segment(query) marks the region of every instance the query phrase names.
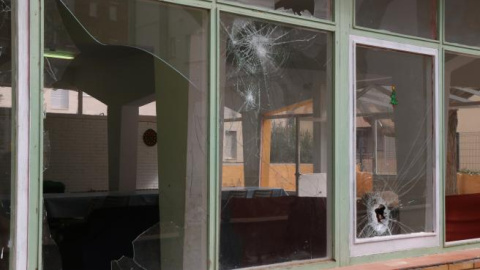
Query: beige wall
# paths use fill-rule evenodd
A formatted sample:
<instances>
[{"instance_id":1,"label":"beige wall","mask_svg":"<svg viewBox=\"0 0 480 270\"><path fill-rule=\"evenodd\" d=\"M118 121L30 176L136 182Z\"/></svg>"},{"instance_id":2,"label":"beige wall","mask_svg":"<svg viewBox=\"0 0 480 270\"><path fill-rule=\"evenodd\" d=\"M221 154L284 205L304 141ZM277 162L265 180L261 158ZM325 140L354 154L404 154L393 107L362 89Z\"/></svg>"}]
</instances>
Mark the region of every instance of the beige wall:
<instances>
[{"instance_id":1,"label":"beige wall","mask_svg":"<svg viewBox=\"0 0 480 270\"><path fill-rule=\"evenodd\" d=\"M480 115L480 108L467 108L463 109L458 109L458 125L457 130L460 134L460 165L459 169L467 169L476 171L480 171L480 123L479 119ZM472 97L471 100L474 101L480 101L480 97Z\"/></svg>"}]
</instances>

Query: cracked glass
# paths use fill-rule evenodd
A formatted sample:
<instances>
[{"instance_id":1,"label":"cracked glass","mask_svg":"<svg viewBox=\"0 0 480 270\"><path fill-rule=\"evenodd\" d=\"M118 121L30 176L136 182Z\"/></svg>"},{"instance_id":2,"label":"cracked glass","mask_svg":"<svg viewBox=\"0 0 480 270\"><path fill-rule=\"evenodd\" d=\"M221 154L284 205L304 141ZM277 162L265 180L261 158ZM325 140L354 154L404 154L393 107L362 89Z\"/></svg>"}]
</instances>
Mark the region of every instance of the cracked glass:
<instances>
[{"instance_id":1,"label":"cracked glass","mask_svg":"<svg viewBox=\"0 0 480 270\"><path fill-rule=\"evenodd\" d=\"M208 43L208 11L152 1L134 0L119 1L101 0L45 0L44 97L44 189L43 270L138 269L146 270L167 269L201 270L207 268L207 175Z\"/></svg>"},{"instance_id":2,"label":"cracked glass","mask_svg":"<svg viewBox=\"0 0 480 270\"><path fill-rule=\"evenodd\" d=\"M235 2L243 4L255 6L283 13L309 18L317 18L327 20L333 20L333 7L334 1L330 0L227 0L230 1Z\"/></svg>"},{"instance_id":3,"label":"cracked glass","mask_svg":"<svg viewBox=\"0 0 480 270\"><path fill-rule=\"evenodd\" d=\"M12 214L10 206L11 194L11 177L12 139L12 86L11 75L12 64L11 60L12 55L11 24L11 0L0 0L0 270L9 270L10 246L10 219Z\"/></svg>"},{"instance_id":4,"label":"cracked glass","mask_svg":"<svg viewBox=\"0 0 480 270\"><path fill-rule=\"evenodd\" d=\"M388 31L401 34L414 36L431 39L438 39L438 0L355 0L355 25L369 28Z\"/></svg>"},{"instance_id":5,"label":"cracked glass","mask_svg":"<svg viewBox=\"0 0 480 270\"><path fill-rule=\"evenodd\" d=\"M356 57L355 115L356 123L356 167L355 172L356 186L356 238L360 239L434 231L435 193L435 145L434 104L434 60L432 56L363 46L356 46Z\"/></svg>"},{"instance_id":6,"label":"cracked glass","mask_svg":"<svg viewBox=\"0 0 480 270\"><path fill-rule=\"evenodd\" d=\"M331 78L332 58L330 33L285 25L225 13L221 15L221 66L220 70L221 96L221 136L222 140L220 258L220 269L232 269L301 260L324 258L329 257L330 241L328 206L329 195L328 191L331 161Z\"/></svg>"}]
</instances>

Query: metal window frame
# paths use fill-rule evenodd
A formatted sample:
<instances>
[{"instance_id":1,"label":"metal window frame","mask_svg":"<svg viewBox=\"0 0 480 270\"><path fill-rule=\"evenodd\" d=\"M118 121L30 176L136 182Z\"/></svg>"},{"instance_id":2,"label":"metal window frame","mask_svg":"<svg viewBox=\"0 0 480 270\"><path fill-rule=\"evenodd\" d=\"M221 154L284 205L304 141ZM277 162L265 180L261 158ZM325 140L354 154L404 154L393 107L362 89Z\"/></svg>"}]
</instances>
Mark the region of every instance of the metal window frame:
<instances>
[{"instance_id":1,"label":"metal window frame","mask_svg":"<svg viewBox=\"0 0 480 270\"><path fill-rule=\"evenodd\" d=\"M439 117L438 80L438 49L421 47L403 43L393 42L351 35L350 40L350 90L350 103L349 118L351 130L350 135L351 152L350 153L350 184L351 188L350 199L351 207L350 211L352 227L350 234L350 254L354 257L405 250L415 248L436 247L440 246L439 232L440 230L439 216L440 212L438 201L439 201L439 186L440 162L438 153L439 151L439 127L440 121ZM433 178L434 195L433 200L434 208L434 233L429 233L425 232L391 236L376 237L369 239L358 239L356 236L356 207L352 204L355 204L356 190L356 179L355 175L356 153L355 147L356 143L356 122L355 118L356 104L356 49L358 45L365 45L370 47L430 56L433 58L434 66L433 74L434 78L433 93L434 114L433 118L434 126L434 159Z\"/></svg>"},{"instance_id":2,"label":"metal window frame","mask_svg":"<svg viewBox=\"0 0 480 270\"><path fill-rule=\"evenodd\" d=\"M38 269L42 263L41 253L42 217L42 211L41 194L43 150L42 140L43 132L42 92L43 86L43 15L43 1L12 0L12 95L13 99L12 106L12 179L12 200L11 237L10 269L25 270L30 270Z\"/></svg>"}]
</instances>

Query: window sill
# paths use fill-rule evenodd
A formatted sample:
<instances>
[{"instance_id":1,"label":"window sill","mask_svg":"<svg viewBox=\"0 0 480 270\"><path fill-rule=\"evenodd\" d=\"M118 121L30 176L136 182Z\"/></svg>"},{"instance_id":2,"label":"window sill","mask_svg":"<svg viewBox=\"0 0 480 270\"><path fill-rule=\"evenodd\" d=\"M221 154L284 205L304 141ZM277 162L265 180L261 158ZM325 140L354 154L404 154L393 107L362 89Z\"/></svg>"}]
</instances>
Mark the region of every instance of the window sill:
<instances>
[{"instance_id":1,"label":"window sill","mask_svg":"<svg viewBox=\"0 0 480 270\"><path fill-rule=\"evenodd\" d=\"M407 258L388 261L378 263L358 265L338 268L344 270L374 270L405 269L444 270L455 269L459 270L466 269L480 269L480 249L469 249L471 250L458 251L412 258Z\"/></svg>"}]
</instances>

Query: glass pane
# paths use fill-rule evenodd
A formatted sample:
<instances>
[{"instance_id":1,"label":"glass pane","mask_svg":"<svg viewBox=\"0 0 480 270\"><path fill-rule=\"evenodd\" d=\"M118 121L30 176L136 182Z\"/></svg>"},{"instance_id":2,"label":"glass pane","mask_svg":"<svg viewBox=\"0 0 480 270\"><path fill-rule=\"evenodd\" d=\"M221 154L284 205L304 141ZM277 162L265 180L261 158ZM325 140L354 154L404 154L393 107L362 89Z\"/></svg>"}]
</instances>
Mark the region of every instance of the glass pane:
<instances>
[{"instance_id":1,"label":"glass pane","mask_svg":"<svg viewBox=\"0 0 480 270\"><path fill-rule=\"evenodd\" d=\"M379 236L396 235L434 231L434 169L435 163L434 138L434 62L431 56L368 47L358 46L356 50L357 60L356 69L356 220L357 238L369 238Z\"/></svg>"},{"instance_id":2,"label":"glass pane","mask_svg":"<svg viewBox=\"0 0 480 270\"><path fill-rule=\"evenodd\" d=\"M480 46L480 37L478 34L480 30L480 19L478 15L480 11L480 2L475 0L445 0L445 37L446 41L456 43L473 46Z\"/></svg>"},{"instance_id":3,"label":"glass pane","mask_svg":"<svg viewBox=\"0 0 480 270\"><path fill-rule=\"evenodd\" d=\"M12 132L12 127L11 123L12 115L12 101L11 74L12 68L11 59L12 53L11 42L11 0L0 2L0 96L0 270L9 270L10 244L10 219L12 214L10 209L11 189L11 184Z\"/></svg>"},{"instance_id":4,"label":"glass pane","mask_svg":"<svg viewBox=\"0 0 480 270\"><path fill-rule=\"evenodd\" d=\"M369 28L389 31L397 33L431 39L437 39L438 27L437 22L438 4L438 0L355 0L355 7L356 25Z\"/></svg>"},{"instance_id":5,"label":"glass pane","mask_svg":"<svg viewBox=\"0 0 480 270\"><path fill-rule=\"evenodd\" d=\"M480 67L480 59L476 57L447 53L445 59L445 85L448 92L449 109L446 115L448 120L446 184L445 188L446 198L446 241L454 241L480 238L480 211L471 205L477 205L480 201L480 123L478 119L480 112L480 82L477 71Z\"/></svg>"},{"instance_id":6,"label":"glass pane","mask_svg":"<svg viewBox=\"0 0 480 270\"><path fill-rule=\"evenodd\" d=\"M318 19L332 20L333 6L333 0L226 0L244 4L251 5L271 10L275 10L281 12L305 17L320 18Z\"/></svg>"},{"instance_id":7,"label":"glass pane","mask_svg":"<svg viewBox=\"0 0 480 270\"><path fill-rule=\"evenodd\" d=\"M313 187L326 186L331 160L330 118L331 106L331 37L328 33L272 23L251 18L222 14L220 81L221 85L223 148L222 169L220 259L221 269L233 269L292 261L328 257L329 243L327 239L327 193L313 192Z\"/></svg>"},{"instance_id":8,"label":"glass pane","mask_svg":"<svg viewBox=\"0 0 480 270\"><path fill-rule=\"evenodd\" d=\"M145 0L109 1L45 0L45 129L44 214L43 261L45 270L140 269L148 270L165 269L188 269L195 270L207 268L207 143L208 67L208 11Z\"/></svg>"}]
</instances>

